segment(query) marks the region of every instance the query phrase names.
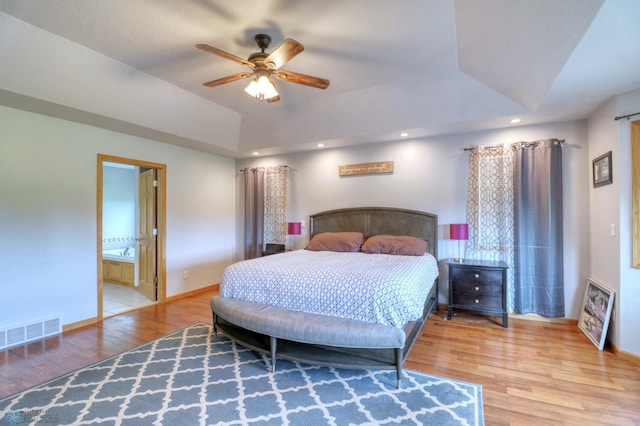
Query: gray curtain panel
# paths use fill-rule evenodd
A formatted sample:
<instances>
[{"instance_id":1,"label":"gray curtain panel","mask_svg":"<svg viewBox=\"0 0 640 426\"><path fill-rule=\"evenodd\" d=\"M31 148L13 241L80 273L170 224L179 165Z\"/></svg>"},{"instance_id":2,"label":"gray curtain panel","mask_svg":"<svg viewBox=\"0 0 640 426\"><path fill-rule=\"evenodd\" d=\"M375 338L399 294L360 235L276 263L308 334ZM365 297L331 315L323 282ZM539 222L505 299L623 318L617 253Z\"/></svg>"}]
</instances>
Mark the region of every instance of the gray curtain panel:
<instances>
[{"instance_id":1,"label":"gray curtain panel","mask_svg":"<svg viewBox=\"0 0 640 426\"><path fill-rule=\"evenodd\" d=\"M564 317L563 244L562 150L560 141L553 139L536 142L515 144L514 179L514 252L515 311L522 314L533 313L548 317Z\"/></svg>"},{"instance_id":2,"label":"gray curtain panel","mask_svg":"<svg viewBox=\"0 0 640 426\"><path fill-rule=\"evenodd\" d=\"M265 195L264 172L263 168L244 169L245 188L244 243L244 259L250 259L260 257L263 249L264 219L264 199Z\"/></svg>"}]
</instances>

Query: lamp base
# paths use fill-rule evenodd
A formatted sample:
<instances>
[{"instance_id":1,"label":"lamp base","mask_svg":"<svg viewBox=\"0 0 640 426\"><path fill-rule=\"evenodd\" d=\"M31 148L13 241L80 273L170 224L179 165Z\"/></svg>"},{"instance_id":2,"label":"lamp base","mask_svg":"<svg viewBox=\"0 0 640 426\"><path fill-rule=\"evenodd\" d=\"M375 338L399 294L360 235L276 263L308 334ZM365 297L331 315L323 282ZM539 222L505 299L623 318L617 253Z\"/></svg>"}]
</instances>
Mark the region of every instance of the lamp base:
<instances>
[{"instance_id":1,"label":"lamp base","mask_svg":"<svg viewBox=\"0 0 640 426\"><path fill-rule=\"evenodd\" d=\"M464 255L464 251L461 244L462 240L458 240L458 257L456 258L454 258L454 262L459 263L464 263L464 259L461 257Z\"/></svg>"}]
</instances>

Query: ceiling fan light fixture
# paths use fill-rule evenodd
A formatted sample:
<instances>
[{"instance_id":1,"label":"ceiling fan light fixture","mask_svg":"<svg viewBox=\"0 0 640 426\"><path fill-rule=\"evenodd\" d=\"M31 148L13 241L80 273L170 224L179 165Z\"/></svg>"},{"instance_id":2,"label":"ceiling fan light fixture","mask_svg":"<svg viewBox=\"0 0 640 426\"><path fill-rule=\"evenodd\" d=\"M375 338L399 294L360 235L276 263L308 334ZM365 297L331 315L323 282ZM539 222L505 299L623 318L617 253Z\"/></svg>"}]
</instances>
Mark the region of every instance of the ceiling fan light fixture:
<instances>
[{"instance_id":1,"label":"ceiling fan light fixture","mask_svg":"<svg viewBox=\"0 0 640 426\"><path fill-rule=\"evenodd\" d=\"M279 94L276 89L275 86L266 75L260 75L260 76L252 80L249 85L245 88L245 92L251 96L259 100L267 100L278 96Z\"/></svg>"},{"instance_id":2,"label":"ceiling fan light fixture","mask_svg":"<svg viewBox=\"0 0 640 426\"><path fill-rule=\"evenodd\" d=\"M252 81L244 90L251 96L259 100L265 100L269 103L277 102L281 99L274 79L321 89L326 89L331 83L326 79L280 69L289 61L305 50L304 46L295 40L287 38L270 53L265 52L271 41L271 37L265 34L257 34L254 38L261 51L252 53L246 60L235 55L205 44L197 44L196 48L250 68L252 72L244 72L238 73L206 82L202 85L209 87L214 87L251 77Z\"/></svg>"}]
</instances>

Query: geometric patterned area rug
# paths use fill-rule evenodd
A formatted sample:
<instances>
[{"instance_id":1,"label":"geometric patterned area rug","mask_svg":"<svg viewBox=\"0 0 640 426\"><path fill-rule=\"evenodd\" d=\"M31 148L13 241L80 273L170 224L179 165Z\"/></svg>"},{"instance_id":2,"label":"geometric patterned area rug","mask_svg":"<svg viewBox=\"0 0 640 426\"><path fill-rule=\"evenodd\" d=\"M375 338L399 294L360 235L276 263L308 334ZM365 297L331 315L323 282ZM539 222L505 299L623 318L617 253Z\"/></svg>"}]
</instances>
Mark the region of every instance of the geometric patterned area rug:
<instances>
[{"instance_id":1,"label":"geometric patterned area rug","mask_svg":"<svg viewBox=\"0 0 640 426\"><path fill-rule=\"evenodd\" d=\"M478 385L425 374L405 369L401 389L397 389L395 371L348 370L314 366L279 360L276 374L270 373L269 359L235 344L222 336L215 337L209 324L197 324L123 353L6 398L0 401L0 420L1 424L111 425L360 425L402 424L411 425L483 425L482 387Z\"/></svg>"}]
</instances>

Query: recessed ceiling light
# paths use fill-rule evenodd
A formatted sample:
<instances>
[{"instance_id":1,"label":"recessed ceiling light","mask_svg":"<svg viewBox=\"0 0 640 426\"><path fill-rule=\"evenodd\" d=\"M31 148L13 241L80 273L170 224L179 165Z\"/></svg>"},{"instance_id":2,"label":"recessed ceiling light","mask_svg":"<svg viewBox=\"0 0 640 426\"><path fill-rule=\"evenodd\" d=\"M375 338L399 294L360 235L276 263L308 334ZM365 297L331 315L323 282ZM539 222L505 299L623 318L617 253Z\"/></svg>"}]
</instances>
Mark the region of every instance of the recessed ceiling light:
<instances>
[{"instance_id":1,"label":"recessed ceiling light","mask_svg":"<svg viewBox=\"0 0 640 426\"><path fill-rule=\"evenodd\" d=\"M323 143L318 143L316 146L319 148L321 148L325 146Z\"/></svg>"},{"instance_id":2,"label":"recessed ceiling light","mask_svg":"<svg viewBox=\"0 0 640 426\"><path fill-rule=\"evenodd\" d=\"M259 152L255 151L252 153L252 155L257 156L259 155Z\"/></svg>"},{"instance_id":3,"label":"recessed ceiling light","mask_svg":"<svg viewBox=\"0 0 640 426\"><path fill-rule=\"evenodd\" d=\"M400 133L401 138L402 137L404 137L408 136L408 133L407 132L404 132Z\"/></svg>"},{"instance_id":4,"label":"recessed ceiling light","mask_svg":"<svg viewBox=\"0 0 640 426\"><path fill-rule=\"evenodd\" d=\"M511 125L512 124L516 124L521 122L521 119L519 118L514 118L510 120Z\"/></svg>"}]
</instances>

